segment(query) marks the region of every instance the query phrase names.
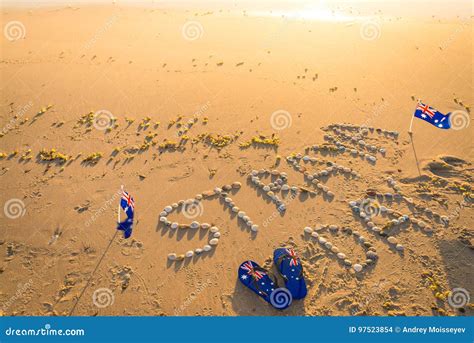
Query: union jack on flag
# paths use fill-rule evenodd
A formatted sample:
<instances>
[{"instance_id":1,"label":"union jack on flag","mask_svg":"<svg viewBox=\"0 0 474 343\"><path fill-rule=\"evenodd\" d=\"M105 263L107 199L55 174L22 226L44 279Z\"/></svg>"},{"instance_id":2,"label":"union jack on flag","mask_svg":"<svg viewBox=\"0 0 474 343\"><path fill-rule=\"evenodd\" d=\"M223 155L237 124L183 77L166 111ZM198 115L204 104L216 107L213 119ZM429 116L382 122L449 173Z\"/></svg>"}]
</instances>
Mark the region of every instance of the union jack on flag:
<instances>
[{"instance_id":1,"label":"union jack on flag","mask_svg":"<svg viewBox=\"0 0 474 343\"><path fill-rule=\"evenodd\" d=\"M287 248L286 251L288 254L290 258L290 266L295 266L299 265L298 257L295 251L291 248Z\"/></svg>"},{"instance_id":2,"label":"union jack on flag","mask_svg":"<svg viewBox=\"0 0 474 343\"><path fill-rule=\"evenodd\" d=\"M131 236L133 228L133 221L135 204L133 199L128 192L125 191L122 186L121 192L120 207L123 209L127 216L127 219L122 222L118 222L117 230L124 231L124 238L128 238Z\"/></svg>"},{"instance_id":3,"label":"union jack on flag","mask_svg":"<svg viewBox=\"0 0 474 343\"><path fill-rule=\"evenodd\" d=\"M255 278L257 281L261 279L265 274L265 273L261 271L255 270L253 265L251 261L247 261L240 267L248 272L246 273L248 274Z\"/></svg>"},{"instance_id":4,"label":"union jack on flag","mask_svg":"<svg viewBox=\"0 0 474 343\"><path fill-rule=\"evenodd\" d=\"M441 129L451 129L450 116L451 113L445 114L442 113L426 104L419 102L415 110L414 116L427 122Z\"/></svg>"},{"instance_id":5,"label":"union jack on flag","mask_svg":"<svg viewBox=\"0 0 474 343\"><path fill-rule=\"evenodd\" d=\"M133 197L130 196L128 192L125 191L122 186L122 192L120 205L129 218L133 218L135 205Z\"/></svg>"}]
</instances>

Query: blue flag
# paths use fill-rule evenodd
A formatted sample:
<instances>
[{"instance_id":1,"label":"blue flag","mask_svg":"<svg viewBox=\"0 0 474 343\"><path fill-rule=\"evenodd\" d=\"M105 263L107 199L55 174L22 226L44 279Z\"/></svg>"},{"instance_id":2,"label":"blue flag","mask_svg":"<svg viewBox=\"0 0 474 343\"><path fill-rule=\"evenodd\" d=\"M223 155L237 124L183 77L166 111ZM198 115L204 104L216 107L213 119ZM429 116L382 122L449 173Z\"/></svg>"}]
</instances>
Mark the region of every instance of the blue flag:
<instances>
[{"instance_id":1,"label":"blue flag","mask_svg":"<svg viewBox=\"0 0 474 343\"><path fill-rule=\"evenodd\" d=\"M132 233L133 224L134 212L135 205L134 200L122 187L122 194L121 198L120 203L121 208L123 209L127 216L126 220L118 223L117 230L124 231L124 238L129 238Z\"/></svg>"},{"instance_id":2,"label":"blue flag","mask_svg":"<svg viewBox=\"0 0 474 343\"><path fill-rule=\"evenodd\" d=\"M124 238L126 239L130 237L132 233L133 225L133 218L127 218L126 220L118 224L117 230L125 231L124 232Z\"/></svg>"},{"instance_id":3,"label":"blue flag","mask_svg":"<svg viewBox=\"0 0 474 343\"><path fill-rule=\"evenodd\" d=\"M429 106L419 102L416 108L414 115L415 117L423 120L441 129L451 129L450 116L451 113L444 114Z\"/></svg>"}]
</instances>

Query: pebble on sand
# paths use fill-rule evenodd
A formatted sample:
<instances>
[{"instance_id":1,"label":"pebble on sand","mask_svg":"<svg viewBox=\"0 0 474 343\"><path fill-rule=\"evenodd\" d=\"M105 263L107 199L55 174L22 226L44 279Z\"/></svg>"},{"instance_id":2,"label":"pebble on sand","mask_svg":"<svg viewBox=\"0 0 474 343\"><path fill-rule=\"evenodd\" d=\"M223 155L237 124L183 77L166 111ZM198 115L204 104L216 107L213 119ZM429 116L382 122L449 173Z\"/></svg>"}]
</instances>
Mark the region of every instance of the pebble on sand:
<instances>
[{"instance_id":1,"label":"pebble on sand","mask_svg":"<svg viewBox=\"0 0 474 343\"><path fill-rule=\"evenodd\" d=\"M398 241L395 237L391 236L390 235L387 239L387 240L390 244L394 244L394 245L398 243Z\"/></svg>"}]
</instances>

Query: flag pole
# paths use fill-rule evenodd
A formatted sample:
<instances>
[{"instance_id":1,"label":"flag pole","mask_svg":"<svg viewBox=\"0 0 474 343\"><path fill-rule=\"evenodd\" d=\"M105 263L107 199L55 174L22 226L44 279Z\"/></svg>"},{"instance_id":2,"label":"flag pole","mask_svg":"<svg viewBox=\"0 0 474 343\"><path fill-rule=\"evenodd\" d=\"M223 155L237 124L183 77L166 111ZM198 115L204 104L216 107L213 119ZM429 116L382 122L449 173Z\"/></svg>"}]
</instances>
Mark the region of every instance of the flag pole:
<instances>
[{"instance_id":1,"label":"flag pole","mask_svg":"<svg viewBox=\"0 0 474 343\"><path fill-rule=\"evenodd\" d=\"M411 136L413 133L412 128L415 115L416 114L412 114L411 120L408 132ZM417 104L420 104L421 103L421 99L417 99Z\"/></svg>"},{"instance_id":2,"label":"flag pole","mask_svg":"<svg viewBox=\"0 0 474 343\"><path fill-rule=\"evenodd\" d=\"M76 301L71 309L68 316L72 316L79 302L83 296L91 281L93 277L100 265L107 253L116 237L118 233L118 230L115 230L114 234L110 240L108 245L102 255L91 274ZM118 217L118 222L120 225L120 203L119 203L117 215ZM123 184L121 188L123 192Z\"/></svg>"},{"instance_id":3,"label":"flag pole","mask_svg":"<svg viewBox=\"0 0 474 343\"><path fill-rule=\"evenodd\" d=\"M408 132L411 136L413 134L412 129L414 118L415 117L413 114L412 116Z\"/></svg>"}]
</instances>

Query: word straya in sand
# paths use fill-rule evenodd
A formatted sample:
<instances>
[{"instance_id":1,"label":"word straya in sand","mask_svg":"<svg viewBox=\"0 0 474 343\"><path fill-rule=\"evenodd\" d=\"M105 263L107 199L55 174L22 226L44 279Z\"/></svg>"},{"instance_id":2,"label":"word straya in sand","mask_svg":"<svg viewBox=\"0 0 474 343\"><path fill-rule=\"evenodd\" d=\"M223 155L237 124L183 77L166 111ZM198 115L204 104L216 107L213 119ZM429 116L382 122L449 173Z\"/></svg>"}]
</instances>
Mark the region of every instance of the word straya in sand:
<instances>
[{"instance_id":1,"label":"word straya in sand","mask_svg":"<svg viewBox=\"0 0 474 343\"><path fill-rule=\"evenodd\" d=\"M288 185L287 175L285 172L281 172L277 170L270 171L266 169L262 169L260 170L254 170L249 174L249 178L254 185L260 188L269 199L275 203L277 210L281 213L285 213L287 202L283 199L282 199L275 193L281 191L283 196L287 195L286 198L290 197L292 200L298 192L302 190L301 187ZM262 182L260 176L266 176L269 175L273 178L273 182L266 184Z\"/></svg>"},{"instance_id":2,"label":"word straya in sand","mask_svg":"<svg viewBox=\"0 0 474 343\"><path fill-rule=\"evenodd\" d=\"M225 185L221 188L217 187L212 191L206 191L200 194L197 194L194 198L186 200L181 200L171 205L166 206L160 214L160 222L166 226L173 230L180 229L196 229L200 228L204 230L209 230L212 235L208 243L202 248L198 248L194 250L189 250L184 254L168 253L168 259L172 261L180 261L211 250L213 246L217 246L221 235L217 227L207 223L201 223L194 221L190 224L181 224L177 222L172 222L166 217L174 210L181 208L182 213L189 218L195 216L196 205L198 208L202 200L206 198L210 199L219 196L223 202L233 213L237 214L237 218L243 221L249 227L252 232L257 232L259 228L250 218L245 212L240 210L230 196L228 192L237 192L241 187L241 183L237 181L230 185Z\"/></svg>"},{"instance_id":3,"label":"word straya in sand","mask_svg":"<svg viewBox=\"0 0 474 343\"><path fill-rule=\"evenodd\" d=\"M378 259L378 256L374 247L364 236L348 227L344 227L340 229L337 225L324 225L316 228L306 227L304 229L304 233L309 235L325 248L327 253L336 255L337 259L346 267L352 267L355 272L359 273L369 265L375 264ZM366 260L358 263L354 263L347 257L346 253L341 252L339 248L322 235L322 231L329 231L332 235L337 236L341 232L346 235L353 236L356 240L366 251Z\"/></svg>"},{"instance_id":4,"label":"word straya in sand","mask_svg":"<svg viewBox=\"0 0 474 343\"><path fill-rule=\"evenodd\" d=\"M300 172L304 174L306 181L311 183L317 187L318 189L323 190L326 194L328 192L325 187L321 183L320 179L327 179L332 176L343 175L347 177L357 178L361 175L354 170L348 167L332 162L333 161L321 160L307 155L303 155L298 153L298 154L288 156L286 159L289 164L293 166L293 168ZM322 165L326 165L326 168L318 171L311 174L306 167L300 164L301 160L305 163L309 163L312 165L318 164Z\"/></svg>"}]
</instances>

